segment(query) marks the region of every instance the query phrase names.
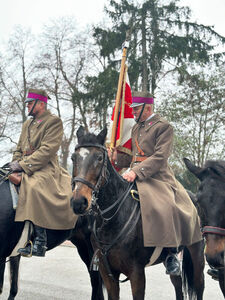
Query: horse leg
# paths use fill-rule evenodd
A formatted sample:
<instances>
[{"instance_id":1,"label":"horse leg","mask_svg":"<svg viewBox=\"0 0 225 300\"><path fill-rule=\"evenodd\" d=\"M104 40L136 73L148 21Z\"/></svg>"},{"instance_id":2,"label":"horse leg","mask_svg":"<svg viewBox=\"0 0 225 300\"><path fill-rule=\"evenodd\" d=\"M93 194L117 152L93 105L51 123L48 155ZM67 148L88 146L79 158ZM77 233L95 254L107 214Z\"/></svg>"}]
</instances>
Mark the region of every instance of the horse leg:
<instances>
[{"instance_id":1,"label":"horse leg","mask_svg":"<svg viewBox=\"0 0 225 300\"><path fill-rule=\"evenodd\" d=\"M184 298L184 296L182 286L182 277L180 276L175 276L171 275L170 278L171 281L175 289L176 299L177 300L183 300Z\"/></svg>"},{"instance_id":2,"label":"horse leg","mask_svg":"<svg viewBox=\"0 0 225 300\"><path fill-rule=\"evenodd\" d=\"M73 244L75 245L80 256L84 263L85 263L88 270L91 282L92 288L92 293L91 300L104 300L103 290L102 285L102 279L99 273L99 272L91 270L90 269L91 260L93 255L92 245L88 241L88 239L85 241L82 239L75 237L74 237L70 239Z\"/></svg>"},{"instance_id":3,"label":"horse leg","mask_svg":"<svg viewBox=\"0 0 225 300\"><path fill-rule=\"evenodd\" d=\"M7 259L3 258L0 258L0 294L2 293L3 289L4 278L5 264L5 260Z\"/></svg>"},{"instance_id":4,"label":"horse leg","mask_svg":"<svg viewBox=\"0 0 225 300\"><path fill-rule=\"evenodd\" d=\"M107 290L108 296L108 300L119 300L119 274L117 277L114 273L114 276L115 280L111 279L107 273L103 272L100 270L101 275L103 279L105 286Z\"/></svg>"},{"instance_id":5,"label":"horse leg","mask_svg":"<svg viewBox=\"0 0 225 300\"><path fill-rule=\"evenodd\" d=\"M100 256L99 259L99 270L101 274L105 286L107 290L108 296L108 300L119 300L119 277L120 273L111 272L113 273L113 278L110 276L109 275L105 266L105 264L102 258L102 256Z\"/></svg>"},{"instance_id":6,"label":"horse leg","mask_svg":"<svg viewBox=\"0 0 225 300\"><path fill-rule=\"evenodd\" d=\"M224 297L225 297L225 283L224 270L220 269L219 272L219 282L220 288L222 292Z\"/></svg>"},{"instance_id":7,"label":"horse leg","mask_svg":"<svg viewBox=\"0 0 225 300\"><path fill-rule=\"evenodd\" d=\"M12 257L10 257L10 294L8 300L13 300L17 294L18 290L18 280L19 270L20 258L21 256L19 254L18 256Z\"/></svg>"},{"instance_id":8,"label":"horse leg","mask_svg":"<svg viewBox=\"0 0 225 300\"><path fill-rule=\"evenodd\" d=\"M189 246L184 249L184 254L183 263L184 269L188 264L190 267L190 258L188 258L188 251L191 257L193 271L191 277L194 278L190 281L190 287L193 293L197 295L197 300L202 300L203 298L204 286L205 288L204 281L204 269L205 265L204 252L204 242L203 240Z\"/></svg>"},{"instance_id":9,"label":"horse leg","mask_svg":"<svg viewBox=\"0 0 225 300\"><path fill-rule=\"evenodd\" d=\"M145 292L145 286L146 282L145 277L145 269L142 267L136 267L129 276L130 281L132 290L133 300L144 300Z\"/></svg>"}]
</instances>

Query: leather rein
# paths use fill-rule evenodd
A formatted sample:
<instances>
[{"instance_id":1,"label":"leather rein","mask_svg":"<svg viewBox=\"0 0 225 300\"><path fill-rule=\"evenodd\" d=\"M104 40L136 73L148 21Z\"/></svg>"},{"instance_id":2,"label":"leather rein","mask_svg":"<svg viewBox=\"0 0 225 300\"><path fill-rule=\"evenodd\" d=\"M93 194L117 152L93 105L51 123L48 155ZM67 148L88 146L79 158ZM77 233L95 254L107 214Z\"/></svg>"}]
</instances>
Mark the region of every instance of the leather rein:
<instances>
[{"instance_id":1,"label":"leather rein","mask_svg":"<svg viewBox=\"0 0 225 300\"><path fill-rule=\"evenodd\" d=\"M98 234L101 230L108 222L112 220L119 211L122 205L125 201L131 192L134 183L129 184L128 187L122 195L111 205L102 211L97 203L99 190L102 185L104 180L108 183L109 172L107 168L107 149L103 145L89 144L85 144L83 145L79 145L75 147L75 151L82 147L94 147L103 150L104 154L104 159L98 180L95 186L85 179L80 177L73 177L72 181L73 188L76 182L80 182L88 186L93 190L92 194L92 198L91 207L89 210L88 214L100 217L102 221L101 227L97 229L96 226L96 219L95 217L92 231L97 245L97 249L94 254L91 262L90 269L92 268L94 264L98 267L99 259L97 255L99 251L102 256L105 267L107 271L109 277L116 281L121 283L126 282L129 278L122 280L117 280L113 275L107 258L109 250L117 243L121 240L124 234L129 235L133 230L137 224L140 217L140 211L139 206L136 200L135 206L131 214L121 230L117 236L109 243L103 241L98 238ZM113 215L107 218L103 216L109 212L118 205ZM136 217L134 221L131 226L129 226L132 220L134 219L136 210L137 212Z\"/></svg>"}]
</instances>

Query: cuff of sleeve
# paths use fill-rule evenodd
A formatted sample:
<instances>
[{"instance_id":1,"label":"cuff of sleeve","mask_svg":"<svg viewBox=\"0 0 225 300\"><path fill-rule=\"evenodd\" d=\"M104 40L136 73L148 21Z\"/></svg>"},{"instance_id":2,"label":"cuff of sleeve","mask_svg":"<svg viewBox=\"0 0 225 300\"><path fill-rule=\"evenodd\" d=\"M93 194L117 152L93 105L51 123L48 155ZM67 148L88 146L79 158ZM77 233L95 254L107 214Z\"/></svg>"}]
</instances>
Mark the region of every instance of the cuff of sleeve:
<instances>
[{"instance_id":1,"label":"cuff of sleeve","mask_svg":"<svg viewBox=\"0 0 225 300\"><path fill-rule=\"evenodd\" d=\"M139 180L144 180L145 176L143 172L144 172L144 168L141 167L141 168L138 166L133 166L131 170L135 172Z\"/></svg>"},{"instance_id":2,"label":"cuff of sleeve","mask_svg":"<svg viewBox=\"0 0 225 300\"><path fill-rule=\"evenodd\" d=\"M22 168L27 175L30 176L33 174L33 173L30 168L31 166L32 165L27 165L24 161L20 161L19 163Z\"/></svg>"}]
</instances>

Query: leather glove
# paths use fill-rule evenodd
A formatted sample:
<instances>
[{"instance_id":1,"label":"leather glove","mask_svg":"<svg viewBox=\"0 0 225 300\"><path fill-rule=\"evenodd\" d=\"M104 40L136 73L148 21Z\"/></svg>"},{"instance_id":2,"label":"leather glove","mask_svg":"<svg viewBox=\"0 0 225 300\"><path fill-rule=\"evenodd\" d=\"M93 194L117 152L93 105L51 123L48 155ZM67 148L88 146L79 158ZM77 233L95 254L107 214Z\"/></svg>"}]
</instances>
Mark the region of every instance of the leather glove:
<instances>
[{"instance_id":1,"label":"leather glove","mask_svg":"<svg viewBox=\"0 0 225 300\"><path fill-rule=\"evenodd\" d=\"M9 165L10 169L14 172L22 172L23 170L18 161L12 161L14 162L10 162Z\"/></svg>"}]
</instances>

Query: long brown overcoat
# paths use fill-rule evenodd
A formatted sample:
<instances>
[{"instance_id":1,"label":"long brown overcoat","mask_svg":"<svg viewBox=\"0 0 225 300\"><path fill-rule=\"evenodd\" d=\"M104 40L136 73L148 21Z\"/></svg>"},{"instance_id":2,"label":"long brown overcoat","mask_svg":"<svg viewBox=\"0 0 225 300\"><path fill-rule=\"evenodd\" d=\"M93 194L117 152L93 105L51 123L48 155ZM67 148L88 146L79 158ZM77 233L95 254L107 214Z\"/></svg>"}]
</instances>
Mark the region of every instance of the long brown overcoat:
<instances>
[{"instance_id":1,"label":"long brown overcoat","mask_svg":"<svg viewBox=\"0 0 225 300\"><path fill-rule=\"evenodd\" d=\"M70 199L72 195L71 184L71 179L66 170L59 166L57 153L62 141L63 131L63 127L61 119L53 115L49 111L45 111L38 119L31 119L26 121L23 125L22 130L18 144L13 156L13 160L18 160L24 171L22 175L22 180L20 188L18 205L16 212L15 221L21 221L30 220L36 225L44 228L62 230L74 228L77 219L70 206Z\"/></svg>"},{"instance_id":2,"label":"long brown overcoat","mask_svg":"<svg viewBox=\"0 0 225 300\"><path fill-rule=\"evenodd\" d=\"M173 127L166 121L157 114L142 124L137 124L133 127L132 134L132 147L133 155L139 155L138 148L139 146L148 158L141 162L131 164L131 168L137 175L136 183L139 191L141 211L143 226L144 244L147 248L149 246L170 247L176 247L180 245L190 245L202 239L200 228L198 215L196 209L184 188L175 178L173 172L168 164L168 159L172 151L173 137ZM138 142L138 146L136 145L135 138Z\"/></svg>"}]
</instances>

